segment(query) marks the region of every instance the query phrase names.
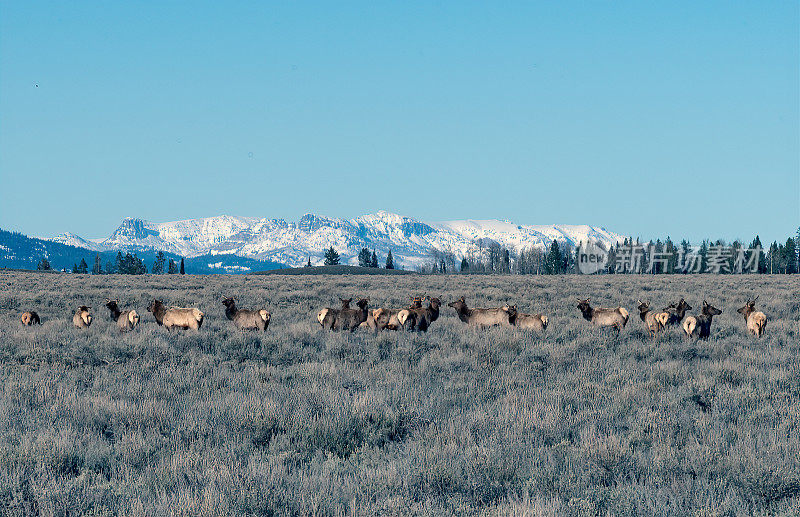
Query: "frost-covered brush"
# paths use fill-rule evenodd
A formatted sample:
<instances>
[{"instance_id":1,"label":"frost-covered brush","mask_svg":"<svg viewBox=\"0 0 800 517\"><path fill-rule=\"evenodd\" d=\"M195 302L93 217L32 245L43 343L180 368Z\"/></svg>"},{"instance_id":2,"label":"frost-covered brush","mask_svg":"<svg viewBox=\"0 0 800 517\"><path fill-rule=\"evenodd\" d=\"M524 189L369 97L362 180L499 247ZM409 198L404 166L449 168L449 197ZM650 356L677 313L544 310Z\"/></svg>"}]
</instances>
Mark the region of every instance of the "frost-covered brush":
<instances>
[{"instance_id":1,"label":"frost-covered brush","mask_svg":"<svg viewBox=\"0 0 800 517\"><path fill-rule=\"evenodd\" d=\"M625 327L629 318L629 313L624 307L608 308L592 308L588 298L583 300L579 299L577 307L581 312L584 318L594 325L603 327L607 326L613 328L619 332Z\"/></svg>"},{"instance_id":2,"label":"frost-covered brush","mask_svg":"<svg viewBox=\"0 0 800 517\"><path fill-rule=\"evenodd\" d=\"M690 316L685 319L682 326L687 337L698 337L702 339L708 339L713 316L722 314L722 311L709 304L704 299L701 314L696 316Z\"/></svg>"},{"instance_id":3,"label":"frost-covered brush","mask_svg":"<svg viewBox=\"0 0 800 517\"><path fill-rule=\"evenodd\" d=\"M767 324L767 318L764 313L755 309L755 303L759 297L757 296L752 300L748 300L744 307L737 310L737 312L743 315L746 323L746 327L748 331L757 337L761 336Z\"/></svg>"},{"instance_id":4,"label":"frost-covered brush","mask_svg":"<svg viewBox=\"0 0 800 517\"><path fill-rule=\"evenodd\" d=\"M82 305L77 310L73 317L73 324L76 328L83 329L88 328L91 324L93 319L90 311L91 307Z\"/></svg>"},{"instance_id":5,"label":"frost-covered brush","mask_svg":"<svg viewBox=\"0 0 800 517\"><path fill-rule=\"evenodd\" d=\"M160 300L154 298L147 310L153 314L158 324L170 330L174 327L198 330L201 326L204 319L204 313L196 308L187 308L171 307L167 308Z\"/></svg>"},{"instance_id":6,"label":"frost-covered brush","mask_svg":"<svg viewBox=\"0 0 800 517\"><path fill-rule=\"evenodd\" d=\"M459 300L449 303L448 306L454 308L460 320L468 325L481 327L494 326L511 326L511 306L506 305L496 308L469 308L465 302L465 298L463 295Z\"/></svg>"},{"instance_id":7,"label":"frost-covered brush","mask_svg":"<svg viewBox=\"0 0 800 517\"><path fill-rule=\"evenodd\" d=\"M222 303L226 308L225 313L227 318L232 321L237 328L242 329L254 329L264 331L268 328L271 316L269 312L265 309L256 309L252 310L242 309L237 309L234 298L233 297L223 298Z\"/></svg>"},{"instance_id":8,"label":"frost-covered brush","mask_svg":"<svg viewBox=\"0 0 800 517\"><path fill-rule=\"evenodd\" d=\"M138 313L134 310L127 310L123 311L118 308L118 301L106 299L106 307L109 308L111 320L116 322L118 327L121 332L131 330L137 326L140 320Z\"/></svg>"}]
</instances>

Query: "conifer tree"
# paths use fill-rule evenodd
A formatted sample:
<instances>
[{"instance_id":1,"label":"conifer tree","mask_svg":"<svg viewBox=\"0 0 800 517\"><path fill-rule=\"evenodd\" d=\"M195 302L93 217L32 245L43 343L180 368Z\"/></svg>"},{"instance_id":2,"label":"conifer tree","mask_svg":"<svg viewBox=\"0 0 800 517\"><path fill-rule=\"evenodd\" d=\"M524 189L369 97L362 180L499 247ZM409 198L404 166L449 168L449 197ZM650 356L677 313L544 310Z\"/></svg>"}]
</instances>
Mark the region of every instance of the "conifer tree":
<instances>
[{"instance_id":1,"label":"conifer tree","mask_svg":"<svg viewBox=\"0 0 800 517\"><path fill-rule=\"evenodd\" d=\"M93 268L92 273L94 275L98 275L102 274L102 270L101 259L99 253L95 255L95 259Z\"/></svg>"},{"instance_id":2,"label":"conifer tree","mask_svg":"<svg viewBox=\"0 0 800 517\"><path fill-rule=\"evenodd\" d=\"M332 245L328 250L325 251L324 255L325 259L324 264L327 266L333 265L337 265L340 263L340 259L339 255L333 247Z\"/></svg>"},{"instance_id":3,"label":"conifer tree","mask_svg":"<svg viewBox=\"0 0 800 517\"><path fill-rule=\"evenodd\" d=\"M184 258L182 257L181 259L180 268L179 270L181 275L184 275L185 273L185 269Z\"/></svg>"},{"instance_id":4,"label":"conifer tree","mask_svg":"<svg viewBox=\"0 0 800 517\"><path fill-rule=\"evenodd\" d=\"M385 269L394 269L393 257L391 249L388 252L386 261L385 265Z\"/></svg>"}]
</instances>

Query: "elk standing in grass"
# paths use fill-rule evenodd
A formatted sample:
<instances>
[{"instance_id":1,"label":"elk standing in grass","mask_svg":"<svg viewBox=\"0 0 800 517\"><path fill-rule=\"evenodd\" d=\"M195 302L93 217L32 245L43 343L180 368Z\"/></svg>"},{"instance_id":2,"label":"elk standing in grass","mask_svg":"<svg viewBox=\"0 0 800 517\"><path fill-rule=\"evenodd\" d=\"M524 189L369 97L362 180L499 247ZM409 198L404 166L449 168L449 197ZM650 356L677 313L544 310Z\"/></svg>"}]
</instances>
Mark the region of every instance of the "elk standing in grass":
<instances>
[{"instance_id":1,"label":"elk standing in grass","mask_svg":"<svg viewBox=\"0 0 800 517\"><path fill-rule=\"evenodd\" d=\"M346 329L352 332L368 319L368 297L357 301L357 308L343 308L338 310L332 309L328 309L320 322L325 329L334 330ZM318 320L324 310L318 314ZM344 299L342 301L344 306Z\"/></svg>"},{"instance_id":2,"label":"elk standing in grass","mask_svg":"<svg viewBox=\"0 0 800 517\"><path fill-rule=\"evenodd\" d=\"M131 330L137 326L140 320L138 313L134 310L121 311L118 306L118 301L106 299L106 307L109 308L111 320L116 322L118 327L121 332Z\"/></svg>"},{"instance_id":3,"label":"elk standing in grass","mask_svg":"<svg viewBox=\"0 0 800 517\"><path fill-rule=\"evenodd\" d=\"M340 309L336 309L328 307L320 310L317 314L317 320L323 328L331 328L332 325ZM353 298L348 299L344 299L340 298L341 306L341 310L349 309L349 305Z\"/></svg>"},{"instance_id":4,"label":"elk standing in grass","mask_svg":"<svg viewBox=\"0 0 800 517\"><path fill-rule=\"evenodd\" d=\"M685 316L686 310L692 310L692 306L687 303L684 298L681 298L678 303L674 303L663 309L663 310L667 312L669 316L665 326L674 326L679 325Z\"/></svg>"},{"instance_id":5,"label":"elk standing in grass","mask_svg":"<svg viewBox=\"0 0 800 517\"><path fill-rule=\"evenodd\" d=\"M745 319L747 330L757 337L761 336L767 324L767 318L764 313L755 309L755 303L758 298L756 295L756 298L752 300L748 300L744 307L737 310L737 312L743 315Z\"/></svg>"},{"instance_id":6,"label":"elk standing in grass","mask_svg":"<svg viewBox=\"0 0 800 517\"><path fill-rule=\"evenodd\" d=\"M722 313L722 311L710 305L704 299L701 314L696 316L688 316L683 322L683 329L686 335L691 338L696 336L702 339L707 339L710 335L710 329L713 317Z\"/></svg>"},{"instance_id":7,"label":"elk standing in grass","mask_svg":"<svg viewBox=\"0 0 800 517\"><path fill-rule=\"evenodd\" d=\"M437 320L440 312L441 302L439 298L435 297L429 299L429 303L427 308L422 308L422 299L415 299L412 307L403 310L398 313L397 318L399 323L410 330L418 330L426 332L432 322Z\"/></svg>"},{"instance_id":8,"label":"elk standing in grass","mask_svg":"<svg viewBox=\"0 0 800 517\"><path fill-rule=\"evenodd\" d=\"M546 330L548 323L548 317L541 314L533 314L519 313L517 310L516 305L511 305L508 310L510 316L509 320L511 324L519 328L524 329L541 331Z\"/></svg>"},{"instance_id":9,"label":"elk standing in grass","mask_svg":"<svg viewBox=\"0 0 800 517\"><path fill-rule=\"evenodd\" d=\"M460 320L469 325L478 327L499 326L511 326L511 308L508 304L498 308L468 308L463 295L459 300L449 303L448 306L454 308Z\"/></svg>"},{"instance_id":10,"label":"elk standing in grass","mask_svg":"<svg viewBox=\"0 0 800 517\"><path fill-rule=\"evenodd\" d=\"M22 325L26 326L30 326L36 324L42 324L39 315L34 311L27 311L22 314L20 318Z\"/></svg>"},{"instance_id":11,"label":"elk standing in grass","mask_svg":"<svg viewBox=\"0 0 800 517\"><path fill-rule=\"evenodd\" d=\"M263 309L248 310L246 309L237 309L234 298L233 297L223 298L222 303L225 307L225 313L227 318L233 322L235 326L241 330L248 329L253 329L262 331L266 331L269 325L271 316L267 310Z\"/></svg>"},{"instance_id":12,"label":"elk standing in grass","mask_svg":"<svg viewBox=\"0 0 800 517\"><path fill-rule=\"evenodd\" d=\"M629 313L624 307L610 308L592 308L587 297L584 301L579 299L577 307L582 313L583 317L594 325L603 327L606 326L611 327L620 332L625 326L629 318Z\"/></svg>"},{"instance_id":13,"label":"elk standing in grass","mask_svg":"<svg viewBox=\"0 0 800 517\"><path fill-rule=\"evenodd\" d=\"M158 324L162 325L170 331L174 327L197 330L201 327L205 315L199 309L193 308L166 307L160 300L154 298L147 310L153 314Z\"/></svg>"},{"instance_id":14,"label":"elk standing in grass","mask_svg":"<svg viewBox=\"0 0 800 517\"><path fill-rule=\"evenodd\" d=\"M655 337L658 332L664 329L669 319L670 315L668 312L655 312L649 308L649 303L639 300L638 308L640 312L640 317L648 329L651 337Z\"/></svg>"},{"instance_id":15,"label":"elk standing in grass","mask_svg":"<svg viewBox=\"0 0 800 517\"><path fill-rule=\"evenodd\" d=\"M73 323L76 328L83 329L88 328L91 324L93 319L90 311L90 307L82 305L77 310L73 317Z\"/></svg>"}]
</instances>

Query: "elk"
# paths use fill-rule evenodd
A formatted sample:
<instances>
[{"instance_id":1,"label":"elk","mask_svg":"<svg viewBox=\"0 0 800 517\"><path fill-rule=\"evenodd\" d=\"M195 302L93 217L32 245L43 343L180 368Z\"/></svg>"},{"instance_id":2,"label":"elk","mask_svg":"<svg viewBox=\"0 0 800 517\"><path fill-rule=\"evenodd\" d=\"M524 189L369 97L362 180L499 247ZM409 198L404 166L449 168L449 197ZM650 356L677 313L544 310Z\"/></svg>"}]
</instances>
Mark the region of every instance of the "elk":
<instances>
[{"instance_id":1,"label":"elk","mask_svg":"<svg viewBox=\"0 0 800 517\"><path fill-rule=\"evenodd\" d=\"M91 324L93 319L90 311L91 307L83 305L79 306L76 312L73 317L73 324L76 328L83 329L88 328Z\"/></svg>"},{"instance_id":2,"label":"elk","mask_svg":"<svg viewBox=\"0 0 800 517\"><path fill-rule=\"evenodd\" d=\"M508 310L510 316L509 321L511 324L519 328L524 329L541 331L546 330L548 323L548 317L541 314L533 314L519 313L517 310L516 305L511 305Z\"/></svg>"},{"instance_id":3,"label":"elk","mask_svg":"<svg viewBox=\"0 0 800 517\"><path fill-rule=\"evenodd\" d=\"M20 318L22 325L26 326L30 326L36 324L42 324L39 315L34 311L26 311L21 314Z\"/></svg>"},{"instance_id":4,"label":"elk","mask_svg":"<svg viewBox=\"0 0 800 517\"><path fill-rule=\"evenodd\" d=\"M344 308L338 310L330 309L325 315L321 323L324 329L335 330L346 329L352 332L359 327L361 323L367 321L368 311L368 298L358 300L356 309Z\"/></svg>"},{"instance_id":5,"label":"elk","mask_svg":"<svg viewBox=\"0 0 800 517\"><path fill-rule=\"evenodd\" d=\"M469 308L466 303L463 295L459 300L449 303L448 306L454 308L460 320L469 325L478 327L499 326L511 326L511 308L508 304L498 308Z\"/></svg>"},{"instance_id":6,"label":"elk","mask_svg":"<svg viewBox=\"0 0 800 517\"><path fill-rule=\"evenodd\" d=\"M170 332L173 327L188 329L199 330L204 319L204 315L199 309L193 308L166 307L160 300L154 299L149 306L147 310L153 314L158 324L167 328Z\"/></svg>"},{"instance_id":7,"label":"elk","mask_svg":"<svg viewBox=\"0 0 800 517\"><path fill-rule=\"evenodd\" d=\"M649 330L650 336L653 337L660 331L664 329L669 319L670 315L668 312L655 312L649 308L649 303L638 300L638 307L641 319Z\"/></svg>"},{"instance_id":8,"label":"elk","mask_svg":"<svg viewBox=\"0 0 800 517\"><path fill-rule=\"evenodd\" d=\"M422 304L421 300L415 299L412 307L399 311L397 319L399 323L405 327L407 322L410 330L418 330L426 332L432 322L438 320L441 304L441 300L437 297L429 298L429 303L427 308L422 308Z\"/></svg>"},{"instance_id":9,"label":"elk","mask_svg":"<svg viewBox=\"0 0 800 517\"><path fill-rule=\"evenodd\" d=\"M611 327L620 332L625 326L629 318L629 313L624 307L610 308L592 308L588 298L584 300L578 299L578 303L577 307L582 313L583 317L594 325L603 327L606 326Z\"/></svg>"},{"instance_id":10,"label":"elk","mask_svg":"<svg viewBox=\"0 0 800 517\"><path fill-rule=\"evenodd\" d=\"M744 306L736 311L743 315L746 323L746 327L748 331L757 337L761 336L767 324L767 317L762 311L756 311L755 306L758 296L752 300L748 300Z\"/></svg>"},{"instance_id":11,"label":"elk","mask_svg":"<svg viewBox=\"0 0 800 517\"><path fill-rule=\"evenodd\" d=\"M665 326L679 325L683 319L687 310L692 310L692 307L682 297L679 302L671 304L662 310L666 311L670 315Z\"/></svg>"},{"instance_id":12,"label":"elk","mask_svg":"<svg viewBox=\"0 0 800 517\"><path fill-rule=\"evenodd\" d=\"M335 315L340 310L331 308L322 308L317 314L317 321L321 324L323 328L330 328L330 327L335 319ZM349 305L353 298L345 299L340 298L341 305L341 309L349 309ZM326 319L328 320L326 323Z\"/></svg>"},{"instance_id":13,"label":"elk","mask_svg":"<svg viewBox=\"0 0 800 517\"><path fill-rule=\"evenodd\" d=\"M713 316L721 314L722 311L710 305L704 299L701 314L696 316L688 316L683 322L682 326L685 333L690 338L696 335L702 339L708 339Z\"/></svg>"},{"instance_id":14,"label":"elk","mask_svg":"<svg viewBox=\"0 0 800 517\"><path fill-rule=\"evenodd\" d=\"M227 318L232 321L237 328L241 330L250 329L266 331L269 325L271 316L267 310L263 309L248 310L246 309L237 309L234 298L232 297L222 298L222 303L225 307L225 313Z\"/></svg>"},{"instance_id":15,"label":"elk","mask_svg":"<svg viewBox=\"0 0 800 517\"><path fill-rule=\"evenodd\" d=\"M120 332L131 330L137 326L140 320L138 313L134 310L121 311L118 306L118 301L106 299L106 306L109 310L111 320L116 322Z\"/></svg>"}]
</instances>

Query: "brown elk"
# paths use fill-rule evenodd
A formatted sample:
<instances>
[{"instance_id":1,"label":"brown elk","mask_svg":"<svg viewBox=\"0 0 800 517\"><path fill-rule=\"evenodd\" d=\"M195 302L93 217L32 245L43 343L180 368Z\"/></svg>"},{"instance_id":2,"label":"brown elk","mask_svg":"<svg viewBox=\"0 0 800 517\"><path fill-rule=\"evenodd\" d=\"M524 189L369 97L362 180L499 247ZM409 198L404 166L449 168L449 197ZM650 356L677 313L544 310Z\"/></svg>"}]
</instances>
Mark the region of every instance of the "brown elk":
<instances>
[{"instance_id":1,"label":"brown elk","mask_svg":"<svg viewBox=\"0 0 800 517\"><path fill-rule=\"evenodd\" d=\"M696 316L687 316L683 322L682 327L687 337L693 337L696 335L702 339L708 339L710 335L710 329L713 317L723 312L709 304L704 300L701 314Z\"/></svg>"},{"instance_id":2,"label":"brown elk","mask_svg":"<svg viewBox=\"0 0 800 517\"><path fill-rule=\"evenodd\" d=\"M149 306L147 310L153 314L158 324L162 325L170 331L173 327L197 330L201 327L204 319L204 315L199 309L193 308L166 307L160 300L154 299Z\"/></svg>"},{"instance_id":3,"label":"brown elk","mask_svg":"<svg viewBox=\"0 0 800 517\"><path fill-rule=\"evenodd\" d=\"M767 324L767 318L764 313L755 309L755 303L759 297L757 295L756 298L752 300L748 300L744 307L737 310L737 312L743 315L746 323L746 327L748 331L757 337L761 336Z\"/></svg>"},{"instance_id":4,"label":"brown elk","mask_svg":"<svg viewBox=\"0 0 800 517\"><path fill-rule=\"evenodd\" d=\"M266 331L269 325L271 317L270 313L264 309L246 310L248 309L237 309L234 298L233 297L223 298L222 303L225 307L225 313L227 318L232 321L237 328L241 330L250 329Z\"/></svg>"},{"instance_id":5,"label":"brown elk","mask_svg":"<svg viewBox=\"0 0 800 517\"><path fill-rule=\"evenodd\" d=\"M664 329L669 319L670 315L668 312L658 312L654 311L649 308L649 303L638 300L638 309L640 313L640 317L649 331L651 337L655 337L658 332Z\"/></svg>"},{"instance_id":6,"label":"brown elk","mask_svg":"<svg viewBox=\"0 0 800 517\"><path fill-rule=\"evenodd\" d=\"M517 310L516 305L511 305L508 310L509 314L509 320L512 325L522 329L534 330L541 331L546 330L548 323L548 317L542 314L533 314L519 313Z\"/></svg>"},{"instance_id":7,"label":"brown elk","mask_svg":"<svg viewBox=\"0 0 800 517\"><path fill-rule=\"evenodd\" d=\"M118 301L106 299L106 307L109 308L111 320L116 322L120 332L131 330L137 326L140 320L138 313L134 310L121 311L118 306Z\"/></svg>"},{"instance_id":8,"label":"brown elk","mask_svg":"<svg viewBox=\"0 0 800 517\"><path fill-rule=\"evenodd\" d=\"M511 308L508 304L498 308L469 308L466 303L463 295L459 300L449 303L448 306L454 308L460 320L469 325L478 327L499 326L511 326Z\"/></svg>"},{"instance_id":9,"label":"brown elk","mask_svg":"<svg viewBox=\"0 0 800 517\"><path fill-rule=\"evenodd\" d=\"M358 300L356 309L344 308L337 310L333 309L329 309L320 322L325 329L334 330L346 329L352 332L368 319L368 298Z\"/></svg>"},{"instance_id":10,"label":"brown elk","mask_svg":"<svg viewBox=\"0 0 800 517\"><path fill-rule=\"evenodd\" d=\"M629 318L629 313L624 307L608 308L592 308L588 298L584 300L578 299L579 304L577 306L585 319L594 325L603 327L606 326L614 328L618 332L624 328Z\"/></svg>"},{"instance_id":11,"label":"brown elk","mask_svg":"<svg viewBox=\"0 0 800 517\"><path fill-rule=\"evenodd\" d=\"M687 303L684 298L680 298L679 302L671 304L662 310L669 314L668 320L665 326L670 326L679 325L685 316L686 310L692 310L692 306Z\"/></svg>"},{"instance_id":12,"label":"brown elk","mask_svg":"<svg viewBox=\"0 0 800 517\"><path fill-rule=\"evenodd\" d=\"M39 315L34 311L26 311L21 314L20 318L22 325L26 326L30 326L36 324L42 324Z\"/></svg>"},{"instance_id":13,"label":"brown elk","mask_svg":"<svg viewBox=\"0 0 800 517\"><path fill-rule=\"evenodd\" d=\"M335 319L335 315L340 310L328 307L320 310L317 314L317 320L323 328L330 328L330 327ZM345 299L340 298L341 305L341 309L349 309L349 305L353 298Z\"/></svg>"},{"instance_id":14,"label":"brown elk","mask_svg":"<svg viewBox=\"0 0 800 517\"><path fill-rule=\"evenodd\" d=\"M93 318L90 311L91 307L83 305L79 306L76 312L73 317L73 325L77 328L82 329L89 328L92 322Z\"/></svg>"},{"instance_id":15,"label":"brown elk","mask_svg":"<svg viewBox=\"0 0 800 517\"><path fill-rule=\"evenodd\" d=\"M440 313L441 301L438 297L429 298L428 307L423 309L421 300L415 299L413 306L398 312L398 322L402 325L410 330L417 330L427 332L429 325L438 319Z\"/></svg>"}]
</instances>

